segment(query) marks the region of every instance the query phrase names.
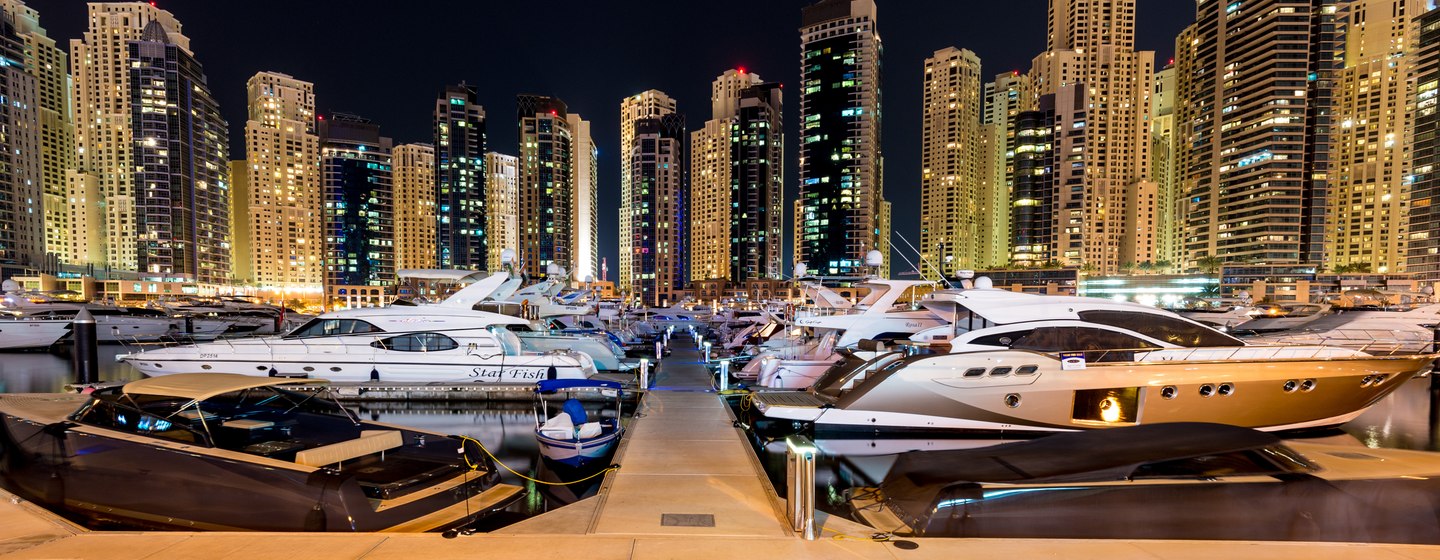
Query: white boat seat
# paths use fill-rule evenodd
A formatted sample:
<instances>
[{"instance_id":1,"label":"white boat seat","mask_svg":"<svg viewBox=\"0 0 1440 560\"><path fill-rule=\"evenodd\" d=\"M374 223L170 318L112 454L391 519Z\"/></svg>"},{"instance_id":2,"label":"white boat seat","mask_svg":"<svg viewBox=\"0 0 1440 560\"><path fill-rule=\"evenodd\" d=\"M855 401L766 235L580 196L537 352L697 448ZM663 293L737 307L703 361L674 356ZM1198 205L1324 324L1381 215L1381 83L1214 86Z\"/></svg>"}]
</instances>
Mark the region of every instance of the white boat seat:
<instances>
[{"instance_id":1,"label":"white boat seat","mask_svg":"<svg viewBox=\"0 0 1440 560\"><path fill-rule=\"evenodd\" d=\"M554 439L567 440L575 439L575 427L569 415L562 413L546 421L540 428L540 433L546 437Z\"/></svg>"},{"instance_id":2,"label":"white boat seat","mask_svg":"<svg viewBox=\"0 0 1440 560\"><path fill-rule=\"evenodd\" d=\"M403 446L403 441L400 430L367 430L361 432L361 436L355 439L296 452L295 462L302 465L318 467L337 463L375 453L382 453L386 450Z\"/></svg>"},{"instance_id":3,"label":"white boat seat","mask_svg":"<svg viewBox=\"0 0 1440 560\"><path fill-rule=\"evenodd\" d=\"M584 439L593 438L602 435L602 425L598 422L588 422L581 425L576 432L578 439Z\"/></svg>"}]
</instances>

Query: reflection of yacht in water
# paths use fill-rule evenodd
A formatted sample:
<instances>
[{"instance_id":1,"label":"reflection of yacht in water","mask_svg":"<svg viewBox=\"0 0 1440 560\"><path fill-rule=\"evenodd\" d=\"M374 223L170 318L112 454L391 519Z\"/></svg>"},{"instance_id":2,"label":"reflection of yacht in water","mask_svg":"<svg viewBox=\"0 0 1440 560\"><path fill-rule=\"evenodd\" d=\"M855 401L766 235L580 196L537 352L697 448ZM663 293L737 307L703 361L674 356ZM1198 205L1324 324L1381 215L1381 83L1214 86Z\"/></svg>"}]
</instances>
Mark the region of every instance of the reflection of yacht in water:
<instances>
[{"instance_id":1,"label":"reflection of yacht in water","mask_svg":"<svg viewBox=\"0 0 1440 560\"><path fill-rule=\"evenodd\" d=\"M850 491L856 512L877 529L924 537L1006 538L1066 538L1305 541L1440 544L1440 462L1433 453L1283 441L1262 432L1219 424L1177 423L1053 435L1035 440L970 450L908 453L901 455L878 488L857 488Z\"/></svg>"},{"instance_id":2,"label":"reflection of yacht in water","mask_svg":"<svg viewBox=\"0 0 1440 560\"><path fill-rule=\"evenodd\" d=\"M283 336L245 339L173 347L134 353L121 357L144 374L152 376L201 371L266 376L303 377L315 376L345 382L377 380L392 382L532 382L552 376L558 378L587 378L596 372L593 362L587 355L563 351L538 353L524 352L519 340L506 326L528 324L521 318L471 310L471 306L505 280L501 273L457 292L443 303L431 305L395 305L384 307L350 309L327 313Z\"/></svg>"},{"instance_id":3,"label":"reflection of yacht in water","mask_svg":"<svg viewBox=\"0 0 1440 560\"><path fill-rule=\"evenodd\" d=\"M1273 431L1338 425L1354 417L1430 363L1429 356L1376 357L1351 349L1315 346L1255 346L1153 307L1094 298L1043 296L988 289L937 292L925 301L926 307L953 321L949 326L918 333L915 339L950 344L948 353L911 355L899 351L881 354L870 361L831 369L806 392L760 392L753 395L756 410L768 420L812 425L815 431L1051 431L1117 427L1148 423L1192 421L1220 422Z\"/></svg>"}]
</instances>

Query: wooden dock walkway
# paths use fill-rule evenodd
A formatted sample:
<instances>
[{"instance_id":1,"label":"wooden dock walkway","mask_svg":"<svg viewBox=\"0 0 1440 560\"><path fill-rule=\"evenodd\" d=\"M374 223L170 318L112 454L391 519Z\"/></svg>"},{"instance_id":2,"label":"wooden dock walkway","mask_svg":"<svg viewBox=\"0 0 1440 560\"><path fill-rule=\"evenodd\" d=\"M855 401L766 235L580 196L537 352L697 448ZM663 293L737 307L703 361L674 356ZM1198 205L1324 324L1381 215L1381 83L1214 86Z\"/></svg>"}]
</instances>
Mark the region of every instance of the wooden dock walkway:
<instances>
[{"instance_id":1,"label":"wooden dock walkway","mask_svg":"<svg viewBox=\"0 0 1440 560\"><path fill-rule=\"evenodd\" d=\"M0 492L0 557L30 559L67 558L126 559L195 558L213 559L292 558L308 560L351 560L472 558L671 559L926 559L935 558L1194 559L1223 557L1391 560L1440 559L1440 547L1313 543L976 539L903 539L904 544L870 541L871 528L845 520L821 515L822 538L806 542L789 529L783 506L741 432L711 387L711 377L686 339L676 339L673 354L658 367L654 389L644 399L615 460L622 468L609 474L597 496L493 532L447 539L437 534L90 532L7 493Z\"/></svg>"}]
</instances>

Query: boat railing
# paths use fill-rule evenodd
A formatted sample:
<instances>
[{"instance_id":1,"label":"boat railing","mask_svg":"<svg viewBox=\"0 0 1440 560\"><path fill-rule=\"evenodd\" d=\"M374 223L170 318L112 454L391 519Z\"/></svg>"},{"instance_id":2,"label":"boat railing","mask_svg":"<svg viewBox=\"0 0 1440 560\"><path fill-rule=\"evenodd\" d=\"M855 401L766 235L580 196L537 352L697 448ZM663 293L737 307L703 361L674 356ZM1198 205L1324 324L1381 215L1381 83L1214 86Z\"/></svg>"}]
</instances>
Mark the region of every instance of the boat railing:
<instances>
[{"instance_id":1,"label":"boat railing","mask_svg":"<svg viewBox=\"0 0 1440 560\"><path fill-rule=\"evenodd\" d=\"M1228 347L1164 348L1142 348L1091 350L1067 352L1047 352L1046 354L1059 359L1081 354L1087 363L1103 363L1161 361L1226 361L1230 360L1307 359L1330 357L1349 357L1348 353L1340 354L1335 351L1357 350L1373 356L1390 356L1416 352L1401 345L1371 342L1361 346L1343 346L1335 344L1277 345L1252 345Z\"/></svg>"}]
</instances>

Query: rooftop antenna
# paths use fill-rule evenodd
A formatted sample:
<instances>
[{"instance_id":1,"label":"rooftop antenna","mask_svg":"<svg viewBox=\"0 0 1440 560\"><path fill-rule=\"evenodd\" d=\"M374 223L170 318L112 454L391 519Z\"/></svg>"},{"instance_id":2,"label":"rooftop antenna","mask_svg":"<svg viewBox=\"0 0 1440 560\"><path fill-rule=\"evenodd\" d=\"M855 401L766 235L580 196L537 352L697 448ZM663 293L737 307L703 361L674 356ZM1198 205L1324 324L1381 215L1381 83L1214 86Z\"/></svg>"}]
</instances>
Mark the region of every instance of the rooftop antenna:
<instances>
[{"instance_id":1,"label":"rooftop antenna","mask_svg":"<svg viewBox=\"0 0 1440 560\"><path fill-rule=\"evenodd\" d=\"M892 232L892 237L898 237L902 241L913 251L917 254L917 258L926 265L930 270L936 274L942 284L949 288L954 287L942 271L937 269L934 264L924 258L922 253L902 235L897 232ZM912 263L901 252L901 257L906 259L906 262L911 264L918 273L920 268Z\"/></svg>"}]
</instances>

